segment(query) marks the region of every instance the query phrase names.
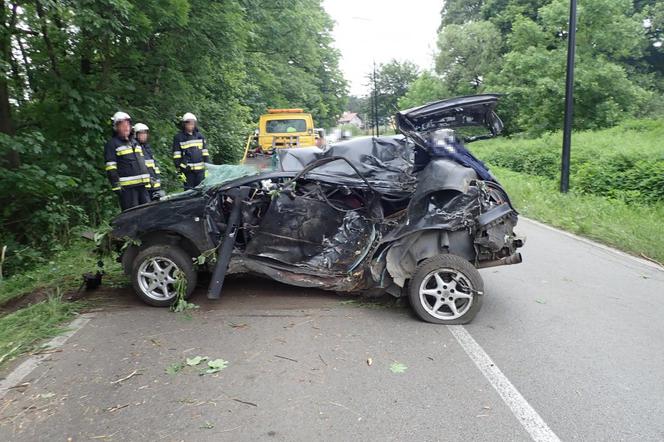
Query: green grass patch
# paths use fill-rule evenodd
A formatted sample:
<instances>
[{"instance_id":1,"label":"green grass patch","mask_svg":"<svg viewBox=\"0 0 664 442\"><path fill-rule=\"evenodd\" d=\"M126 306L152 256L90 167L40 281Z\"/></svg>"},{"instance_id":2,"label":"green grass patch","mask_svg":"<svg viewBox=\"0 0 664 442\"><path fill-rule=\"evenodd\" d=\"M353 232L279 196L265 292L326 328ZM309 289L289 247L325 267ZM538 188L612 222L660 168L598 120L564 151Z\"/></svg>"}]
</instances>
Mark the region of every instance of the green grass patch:
<instances>
[{"instance_id":1,"label":"green grass patch","mask_svg":"<svg viewBox=\"0 0 664 442\"><path fill-rule=\"evenodd\" d=\"M627 203L620 199L614 199L593 195L586 195L573 192L566 194L559 193L557 181L538 176L529 175L494 166L491 169L506 189L517 209L524 215L540 221L621 249L637 255L642 253L651 258L664 263L664 203L646 205Z\"/></svg>"},{"instance_id":2,"label":"green grass patch","mask_svg":"<svg viewBox=\"0 0 664 442\"><path fill-rule=\"evenodd\" d=\"M72 242L70 247L56 254L45 263L37 265L20 273L0 281L0 306L13 299L41 290L59 291L65 293L78 289L81 285L83 273L96 272L98 258L93 252L94 242L84 239L80 239ZM104 258L104 269L106 273L104 280L104 285L127 285L126 278L122 275L121 266L113 258Z\"/></svg>"},{"instance_id":3,"label":"green grass patch","mask_svg":"<svg viewBox=\"0 0 664 442\"><path fill-rule=\"evenodd\" d=\"M20 354L36 350L42 340L52 337L66 330L61 324L72 317L81 306L79 303L63 302L59 296L53 295L46 300L13 313L0 317L0 366L10 361Z\"/></svg>"},{"instance_id":4,"label":"green grass patch","mask_svg":"<svg viewBox=\"0 0 664 442\"><path fill-rule=\"evenodd\" d=\"M664 203L664 120L632 120L615 127L603 130L576 132L572 135L571 166L570 186L579 193L603 196L622 200L629 203ZM516 137L495 139L472 144L471 149L478 157L490 164L507 168L519 172L558 180L560 172L560 165L562 134L558 132L531 139L525 139Z\"/></svg>"}]
</instances>

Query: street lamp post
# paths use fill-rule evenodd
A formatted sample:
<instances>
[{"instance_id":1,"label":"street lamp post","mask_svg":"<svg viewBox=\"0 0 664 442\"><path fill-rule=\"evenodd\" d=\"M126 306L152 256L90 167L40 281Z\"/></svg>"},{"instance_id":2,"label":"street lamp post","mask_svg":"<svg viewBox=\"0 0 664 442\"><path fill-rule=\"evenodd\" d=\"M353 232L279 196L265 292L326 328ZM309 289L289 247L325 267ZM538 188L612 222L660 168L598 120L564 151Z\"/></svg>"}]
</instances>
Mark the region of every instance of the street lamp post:
<instances>
[{"instance_id":1,"label":"street lamp post","mask_svg":"<svg viewBox=\"0 0 664 442\"><path fill-rule=\"evenodd\" d=\"M576 24L576 18L577 0L570 0L570 5L568 35L567 68L566 77L565 108L563 138L560 191L564 193L568 192L569 188L570 158L571 144L571 135L573 120L573 104L574 70L575 48Z\"/></svg>"},{"instance_id":2,"label":"street lamp post","mask_svg":"<svg viewBox=\"0 0 664 442\"><path fill-rule=\"evenodd\" d=\"M376 68L375 59L373 65L373 93L374 115L374 123L376 130L376 137L380 136L379 135L379 131L378 110L378 92L377 87Z\"/></svg>"}]
</instances>

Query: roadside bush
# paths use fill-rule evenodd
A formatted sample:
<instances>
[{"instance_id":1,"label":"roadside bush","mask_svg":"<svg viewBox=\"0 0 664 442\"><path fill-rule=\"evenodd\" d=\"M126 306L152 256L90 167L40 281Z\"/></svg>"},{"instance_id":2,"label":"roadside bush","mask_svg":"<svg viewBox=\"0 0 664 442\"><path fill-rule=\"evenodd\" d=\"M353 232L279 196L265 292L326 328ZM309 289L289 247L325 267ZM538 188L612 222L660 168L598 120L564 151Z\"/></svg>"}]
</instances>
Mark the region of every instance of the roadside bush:
<instances>
[{"instance_id":1,"label":"roadside bush","mask_svg":"<svg viewBox=\"0 0 664 442\"><path fill-rule=\"evenodd\" d=\"M630 120L614 128L598 131L589 131L574 133L573 138L570 185L579 193L598 195L622 200L628 203L638 203L651 204L664 201L664 120ZM507 168L514 171L558 180L560 170L562 135L558 133L544 135L536 139L506 138L472 144L471 149L477 156L491 165Z\"/></svg>"}]
</instances>

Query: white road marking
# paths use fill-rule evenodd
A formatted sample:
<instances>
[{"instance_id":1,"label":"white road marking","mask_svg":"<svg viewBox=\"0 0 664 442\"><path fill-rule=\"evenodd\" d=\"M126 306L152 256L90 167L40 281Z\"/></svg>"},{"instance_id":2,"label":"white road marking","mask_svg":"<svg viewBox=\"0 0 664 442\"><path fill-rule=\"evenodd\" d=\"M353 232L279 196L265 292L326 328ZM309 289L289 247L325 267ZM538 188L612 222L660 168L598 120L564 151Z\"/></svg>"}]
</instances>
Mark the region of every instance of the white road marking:
<instances>
[{"instance_id":1,"label":"white road marking","mask_svg":"<svg viewBox=\"0 0 664 442\"><path fill-rule=\"evenodd\" d=\"M447 327L460 345L500 396L534 441L541 442L560 442L558 436L553 432L536 411L526 400L474 339L462 325L448 325Z\"/></svg>"},{"instance_id":2,"label":"white road marking","mask_svg":"<svg viewBox=\"0 0 664 442\"><path fill-rule=\"evenodd\" d=\"M622 257L630 259L641 264L657 270L664 271L663 267L655 263L639 257L630 254L617 249L577 235L560 229L520 215L519 218L545 229L559 233L576 240L613 253Z\"/></svg>"},{"instance_id":3,"label":"white road marking","mask_svg":"<svg viewBox=\"0 0 664 442\"><path fill-rule=\"evenodd\" d=\"M26 360L17 367L4 379L0 381L0 399L2 399L11 388L17 385L46 359L52 354L36 354ZM93 318L93 314L82 314L67 326L68 331L55 337L45 344L44 350L51 350L60 347L72 336Z\"/></svg>"}]
</instances>

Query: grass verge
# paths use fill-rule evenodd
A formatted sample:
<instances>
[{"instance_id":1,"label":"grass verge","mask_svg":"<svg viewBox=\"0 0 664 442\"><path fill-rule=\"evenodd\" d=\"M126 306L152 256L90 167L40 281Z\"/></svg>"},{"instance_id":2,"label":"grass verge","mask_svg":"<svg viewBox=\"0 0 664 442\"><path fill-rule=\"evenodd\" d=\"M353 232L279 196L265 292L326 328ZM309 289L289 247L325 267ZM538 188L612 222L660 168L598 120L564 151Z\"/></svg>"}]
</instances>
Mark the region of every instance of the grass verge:
<instances>
[{"instance_id":1,"label":"grass verge","mask_svg":"<svg viewBox=\"0 0 664 442\"><path fill-rule=\"evenodd\" d=\"M524 215L545 223L598 241L637 255L643 254L660 262L664 262L664 204L641 205L635 204L628 204L621 200L591 195L583 195L572 192L567 194L559 194L557 181L541 177L512 171L504 168L492 166L491 169L505 188L517 209Z\"/></svg>"},{"instance_id":2,"label":"grass verge","mask_svg":"<svg viewBox=\"0 0 664 442\"><path fill-rule=\"evenodd\" d=\"M64 302L58 294L49 297L44 301L7 315L0 317L0 367L21 354L36 350L42 340L52 337L66 330L61 324L72 317L82 305L80 303Z\"/></svg>"},{"instance_id":3,"label":"grass verge","mask_svg":"<svg viewBox=\"0 0 664 442\"><path fill-rule=\"evenodd\" d=\"M47 263L0 281L0 307L10 301L38 291L46 291L66 293L76 290L80 287L83 273L97 272L97 258L93 252L94 243L88 240L80 239L73 242L70 247L56 254ZM126 279L122 275L120 264L111 258L104 258L104 269L106 273L103 284L112 286L126 284Z\"/></svg>"},{"instance_id":4,"label":"grass verge","mask_svg":"<svg viewBox=\"0 0 664 442\"><path fill-rule=\"evenodd\" d=\"M43 340L54 336L66 330L61 324L72 318L75 313L85 305L80 302L70 302L63 299L63 295L78 290L81 285L83 273L97 272L97 256L93 253L94 242L81 239L73 242L69 248L58 253L47 263L0 281L0 313L0 330L0 367L23 353L34 351ZM104 259L104 286L111 287L127 286L128 282L122 272L120 264L110 257Z\"/></svg>"}]
</instances>

